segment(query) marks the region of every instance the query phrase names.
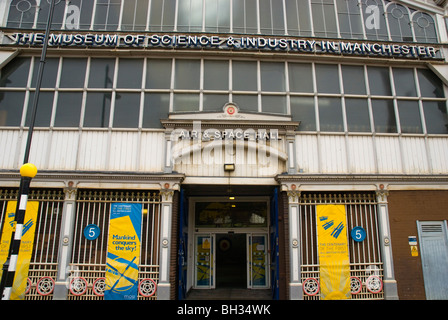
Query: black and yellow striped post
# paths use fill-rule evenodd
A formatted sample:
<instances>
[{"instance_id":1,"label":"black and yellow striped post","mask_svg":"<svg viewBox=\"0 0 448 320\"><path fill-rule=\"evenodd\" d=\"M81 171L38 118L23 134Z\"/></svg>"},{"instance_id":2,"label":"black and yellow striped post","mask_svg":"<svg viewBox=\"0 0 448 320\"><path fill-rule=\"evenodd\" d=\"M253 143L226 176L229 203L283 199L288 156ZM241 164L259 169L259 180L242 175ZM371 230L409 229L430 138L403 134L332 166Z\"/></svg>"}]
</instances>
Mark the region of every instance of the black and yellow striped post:
<instances>
[{"instance_id":1,"label":"black and yellow striped post","mask_svg":"<svg viewBox=\"0 0 448 320\"><path fill-rule=\"evenodd\" d=\"M1 287L2 293L2 300L9 300L11 295L15 275L22 236L25 213L27 205L30 184L32 179L37 174L37 170L36 166L30 163L25 163L20 169L20 173L21 177L18 200L14 222L16 223L12 233L8 258L3 267L3 271Z\"/></svg>"},{"instance_id":2,"label":"black and yellow striped post","mask_svg":"<svg viewBox=\"0 0 448 320\"><path fill-rule=\"evenodd\" d=\"M15 216L15 225L13 229L8 256L3 268L2 278L0 284L0 292L2 295L2 300L9 300L11 294L17 263L17 259L21 241L23 228L23 224L28 197L30 183L32 179L37 173L37 168L32 164L28 163L37 111L39 96L43 75L44 68L46 60L46 54L49 40L54 9L56 2L60 4L61 0L48 0L50 5L45 33L45 40L43 46L38 70L35 94L31 111L31 122L29 127L23 162L24 163L20 169L21 178L20 182L19 195Z\"/></svg>"}]
</instances>

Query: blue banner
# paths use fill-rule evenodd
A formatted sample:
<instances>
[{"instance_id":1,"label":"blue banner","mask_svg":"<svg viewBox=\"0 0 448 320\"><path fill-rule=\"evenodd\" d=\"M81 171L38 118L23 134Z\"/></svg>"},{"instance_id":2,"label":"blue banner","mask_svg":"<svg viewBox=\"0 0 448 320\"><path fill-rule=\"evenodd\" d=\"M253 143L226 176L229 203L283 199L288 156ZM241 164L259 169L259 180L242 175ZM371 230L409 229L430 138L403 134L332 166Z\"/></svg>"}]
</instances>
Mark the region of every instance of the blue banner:
<instances>
[{"instance_id":1,"label":"blue banner","mask_svg":"<svg viewBox=\"0 0 448 320\"><path fill-rule=\"evenodd\" d=\"M114 203L111 206L109 229L108 248L106 266L106 286L104 296L104 300L137 300L138 296L138 277L140 254L140 246L142 218L142 204Z\"/></svg>"}]
</instances>

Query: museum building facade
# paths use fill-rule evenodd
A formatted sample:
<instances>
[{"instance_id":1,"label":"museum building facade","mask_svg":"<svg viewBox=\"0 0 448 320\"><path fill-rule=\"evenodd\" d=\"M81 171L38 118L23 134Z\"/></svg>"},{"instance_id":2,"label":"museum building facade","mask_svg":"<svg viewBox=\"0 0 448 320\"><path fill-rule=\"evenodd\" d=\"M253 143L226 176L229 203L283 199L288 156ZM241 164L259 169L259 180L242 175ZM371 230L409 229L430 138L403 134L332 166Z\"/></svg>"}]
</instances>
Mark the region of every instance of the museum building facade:
<instances>
[{"instance_id":1,"label":"museum building facade","mask_svg":"<svg viewBox=\"0 0 448 320\"><path fill-rule=\"evenodd\" d=\"M126 274L127 269L110 271L112 246L133 252L133 235L111 236L116 227L112 213L129 207L136 212L138 243L135 285L139 300L183 300L193 291L236 288L266 291L272 299L448 299L448 271L443 266L448 262L448 124L447 9L444 1L324 0L56 0L41 86L36 88L50 0L9 0L0 2L0 212L3 236L18 193L22 161L32 116L33 96L39 96L29 160L39 169L31 184L29 199L38 203L34 242L24 299L101 300L111 288L108 273Z\"/></svg>"}]
</instances>

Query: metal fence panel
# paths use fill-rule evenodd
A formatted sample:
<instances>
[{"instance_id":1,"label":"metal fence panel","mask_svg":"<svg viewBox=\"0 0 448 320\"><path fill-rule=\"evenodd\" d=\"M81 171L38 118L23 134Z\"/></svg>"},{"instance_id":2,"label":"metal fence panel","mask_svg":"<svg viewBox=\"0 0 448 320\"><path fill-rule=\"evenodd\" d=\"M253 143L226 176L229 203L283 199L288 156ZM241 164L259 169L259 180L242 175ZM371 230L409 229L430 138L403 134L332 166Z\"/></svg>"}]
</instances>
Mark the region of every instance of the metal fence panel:
<instances>
[{"instance_id":1,"label":"metal fence panel","mask_svg":"<svg viewBox=\"0 0 448 320\"><path fill-rule=\"evenodd\" d=\"M347 230L350 230L357 226L363 227L367 233L366 239L361 242L356 242L348 236L349 242L350 270L352 294L352 299L383 299L383 291L372 293L376 290L370 290L368 285L370 281L380 279L382 282L383 274L383 266L380 253L380 245L378 233L377 208L377 202L374 194L366 193L359 194L355 193L331 194L333 193L302 193L300 200L300 217L302 252L301 271L302 283L309 279L313 279L317 284L320 283L320 269L318 253L318 247L316 227L316 205L321 204L340 204L345 205L347 217ZM305 300L320 300L320 293L313 294L305 292L304 297Z\"/></svg>"}]
</instances>

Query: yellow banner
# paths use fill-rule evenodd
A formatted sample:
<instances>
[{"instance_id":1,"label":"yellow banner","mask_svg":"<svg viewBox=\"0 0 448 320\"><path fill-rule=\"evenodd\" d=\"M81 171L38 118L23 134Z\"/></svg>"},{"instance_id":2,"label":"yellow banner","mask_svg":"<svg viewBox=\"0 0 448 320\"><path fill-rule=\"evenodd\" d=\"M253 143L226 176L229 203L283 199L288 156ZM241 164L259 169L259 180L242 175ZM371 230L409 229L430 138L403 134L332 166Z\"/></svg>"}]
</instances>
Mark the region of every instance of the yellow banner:
<instances>
[{"instance_id":1,"label":"yellow banner","mask_svg":"<svg viewBox=\"0 0 448 320\"><path fill-rule=\"evenodd\" d=\"M16 270L11 294L10 299L13 300L22 300L24 299L30 263L33 250L35 229L37 221L38 208L39 202L35 201L28 201L24 220L22 237L18 257ZM7 205L3 230L1 239L0 254L0 261L1 269L7 258L9 252L11 237L15 223L14 222L17 201L9 201ZM0 275L2 275L2 271L0 270Z\"/></svg>"},{"instance_id":2,"label":"yellow banner","mask_svg":"<svg viewBox=\"0 0 448 320\"><path fill-rule=\"evenodd\" d=\"M344 205L316 205L317 222L318 248L320 267L320 276L321 298L329 300L336 299L351 299L350 284L350 271L346 223L346 213Z\"/></svg>"},{"instance_id":3,"label":"yellow banner","mask_svg":"<svg viewBox=\"0 0 448 320\"><path fill-rule=\"evenodd\" d=\"M142 204L113 203L111 207L107 258L106 265L106 286L104 296L104 300L137 300L138 296L138 278L140 254L141 244L140 240L141 236L142 214Z\"/></svg>"}]
</instances>

